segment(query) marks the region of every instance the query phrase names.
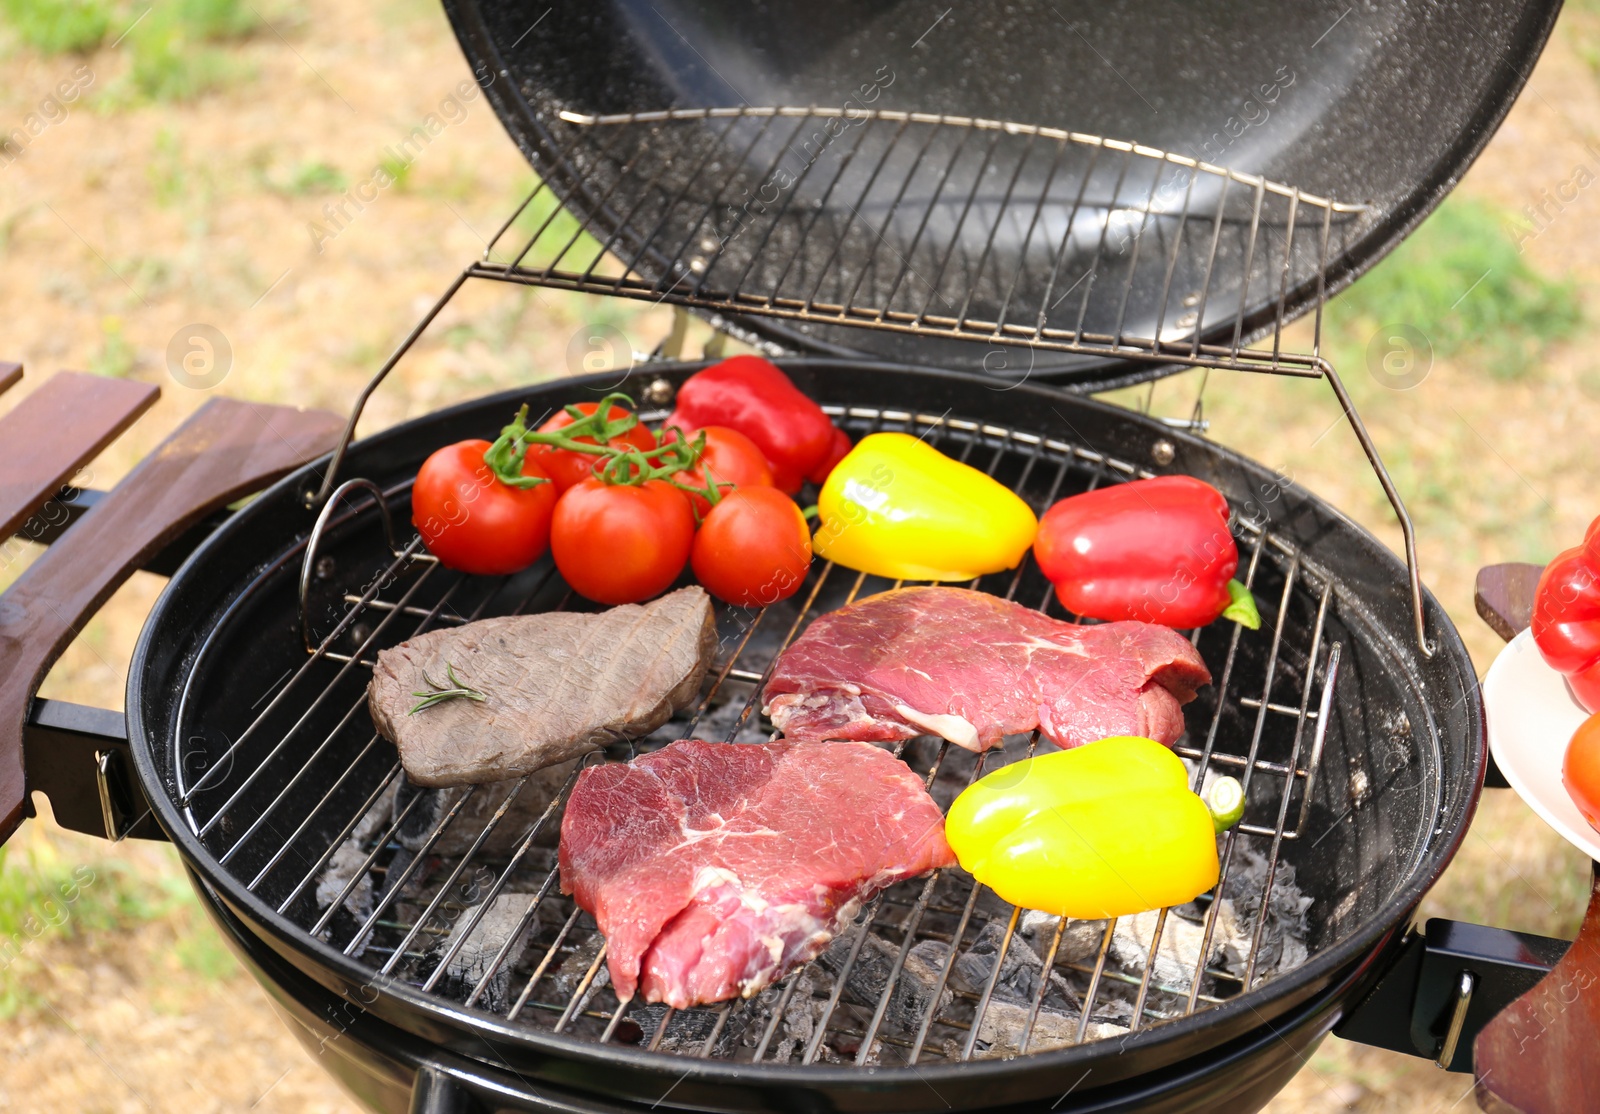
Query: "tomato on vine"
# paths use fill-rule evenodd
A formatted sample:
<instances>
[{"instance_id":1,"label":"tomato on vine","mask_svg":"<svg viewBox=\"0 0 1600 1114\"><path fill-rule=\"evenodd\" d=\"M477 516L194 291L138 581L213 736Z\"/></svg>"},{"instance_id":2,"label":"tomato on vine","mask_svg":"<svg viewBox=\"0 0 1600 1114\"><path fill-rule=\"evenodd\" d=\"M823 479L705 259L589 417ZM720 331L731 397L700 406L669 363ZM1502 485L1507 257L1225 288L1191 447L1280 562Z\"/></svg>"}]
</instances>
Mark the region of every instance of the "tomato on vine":
<instances>
[{"instance_id":1,"label":"tomato on vine","mask_svg":"<svg viewBox=\"0 0 1600 1114\"><path fill-rule=\"evenodd\" d=\"M428 549L447 567L478 575L506 575L522 570L541 557L547 548L556 493L546 474L530 459L519 460L514 475L529 483L505 482L485 459L492 444L479 438L448 445L429 456L419 471L412 492L412 520Z\"/></svg>"},{"instance_id":2,"label":"tomato on vine","mask_svg":"<svg viewBox=\"0 0 1600 1114\"><path fill-rule=\"evenodd\" d=\"M707 425L696 436L705 435L698 466L677 472L670 479L685 490L701 520L711 510L711 503L702 491L715 482L719 492L725 494L730 490L750 486L773 486L772 473L761 450L751 439L731 428ZM678 440L676 429L670 427L663 433L662 444L666 445Z\"/></svg>"},{"instance_id":3,"label":"tomato on vine","mask_svg":"<svg viewBox=\"0 0 1600 1114\"><path fill-rule=\"evenodd\" d=\"M716 597L741 607L763 607L793 595L800 588L812 559L811 534L802 511L789 496L774 487L748 486L733 490L710 509L693 541L690 559L697 580Z\"/></svg>"},{"instance_id":4,"label":"tomato on vine","mask_svg":"<svg viewBox=\"0 0 1600 1114\"><path fill-rule=\"evenodd\" d=\"M609 483L601 476L592 476L568 489L557 503L551 526L551 547L556 566L571 587L586 598L607 604L638 602L662 593L672 584L687 563L695 533L694 518L687 495L662 479L648 479L641 483Z\"/></svg>"}]
</instances>

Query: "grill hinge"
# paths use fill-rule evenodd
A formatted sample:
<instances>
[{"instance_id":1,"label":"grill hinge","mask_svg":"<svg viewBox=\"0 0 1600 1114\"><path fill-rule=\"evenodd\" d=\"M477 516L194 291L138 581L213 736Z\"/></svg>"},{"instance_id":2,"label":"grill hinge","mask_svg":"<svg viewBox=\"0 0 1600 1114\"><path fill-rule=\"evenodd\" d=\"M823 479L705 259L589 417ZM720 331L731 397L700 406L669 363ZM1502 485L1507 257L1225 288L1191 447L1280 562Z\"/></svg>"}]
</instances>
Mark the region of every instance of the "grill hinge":
<instances>
[{"instance_id":1,"label":"grill hinge","mask_svg":"<svg viewBox=\"0 0 1600 1114\"><path fill-rule=\"evenodd\" d=\"M60 700L35 699L30 708L24 736L26 783L29 791L41 791L48 797L56 822L65 828L115 840L124 838L165 839L135 775L123 714ZM36 815L29 801L28 816Z\"/></svg>"},{"instance_id":2,"label":"grill hinge","mask_svg":"<svg viewBox=\"0 0 1600 1114\"><path fill-rule=\"evenodd\" d=\"M1537 984L1571 946L1569 941L1433 917L1421 932L1411 930L1402 944L1399 960L1373 991L1334 1029L1334 1034L1348 1040L1435 1060L1448 1071L1467 1072L1473 1069L1473 1045L1478 1032L1502 1010Z\"/></svg>"}]
</instances>

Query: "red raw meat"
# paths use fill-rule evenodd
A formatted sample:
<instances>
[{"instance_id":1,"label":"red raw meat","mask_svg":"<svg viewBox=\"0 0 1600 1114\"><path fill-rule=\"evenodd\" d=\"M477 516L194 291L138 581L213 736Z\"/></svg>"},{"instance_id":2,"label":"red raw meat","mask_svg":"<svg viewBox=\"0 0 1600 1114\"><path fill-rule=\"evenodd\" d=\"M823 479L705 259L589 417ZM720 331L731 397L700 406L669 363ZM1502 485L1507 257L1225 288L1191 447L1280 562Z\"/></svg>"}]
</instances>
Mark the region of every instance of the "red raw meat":
<instances>
[{"instance_id":1,"label":"red raw meat","mask_svg":"<svg viewBox=\"0 0 1600 1114\"><path fill-rule=\"evenodd\" d=\"M1036 727L1064 749L1116 735L1142 735L1171 746L1185 730L1181 707L1212 677L1190 642L1166 627L1140 622L1073 625L986 593L959 588L927 587L887 591L818 618L780 657L765 690L765 712L788 740L899 740L932 733L976 752L1000 745L1003 735L1028 732Z\"/></svg>"},{"instance_id":2,"label":"red raw meat","mask_svg":"<svg viewBox=\"0 0 1600 1114\"><path fill-rule=\"evenodd\" d=\"M860 742L733 744L687 740L634 760L584 769L572 792L562 824L559 853L562 888L596 919L605 938L612 985L622 1002L641 990L647 1002L665 1002L677 1008L755 994L796 965L815 957L866 899L894 882L956 862L944 836L942 814L915 774L890 753Z\"/></svg>"}]
</instances>

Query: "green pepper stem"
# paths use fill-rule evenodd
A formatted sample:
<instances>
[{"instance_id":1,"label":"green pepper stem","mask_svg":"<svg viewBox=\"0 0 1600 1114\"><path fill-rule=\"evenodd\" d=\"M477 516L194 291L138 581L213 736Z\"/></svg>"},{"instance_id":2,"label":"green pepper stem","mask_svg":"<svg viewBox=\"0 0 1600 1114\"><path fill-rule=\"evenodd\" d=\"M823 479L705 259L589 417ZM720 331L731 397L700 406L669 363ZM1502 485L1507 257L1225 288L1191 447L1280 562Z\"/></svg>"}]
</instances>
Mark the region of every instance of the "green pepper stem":
<instances>
[{"instance_id":1,"label":"green pepper stem","mask_svg":"<svg viewBox=\"0 0 1600 1114\"><path fill-rule=\"evenodd\" d=\"M1216 779L1207 789L1202 798L1212 818L1216 833L1220 833L1232 827L1242 819L1245 804L1243 788L1239 780L1230 776L1224 776Z\"/></svg>"},{"instance_id":2,"label":"green pepper stem","mask_svg":"<svg viewBox=\"0 0 1600 1114\"><path fill-rule=\"evenodd\" d=\"M1260 614L1252 595L1247 587L1237 580L1230 580L1227 585L1231 601L1221 614L1221 618L1230 619L1251 630L1259 629L1261 624Z\"/></svg>"}]
</instances>

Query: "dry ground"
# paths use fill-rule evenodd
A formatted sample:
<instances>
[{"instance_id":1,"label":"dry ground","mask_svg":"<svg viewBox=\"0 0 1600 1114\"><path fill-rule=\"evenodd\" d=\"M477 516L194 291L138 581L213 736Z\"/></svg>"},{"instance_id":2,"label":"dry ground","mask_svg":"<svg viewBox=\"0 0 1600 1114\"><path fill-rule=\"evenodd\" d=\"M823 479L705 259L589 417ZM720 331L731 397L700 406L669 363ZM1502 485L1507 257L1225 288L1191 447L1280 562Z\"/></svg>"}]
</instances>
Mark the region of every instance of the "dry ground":
<instances>
[{"instance_id":1,"label":"dry ground","mask_svg":"<svg viewBox=\"0 0 1600 1114\"><path fill-rule=\"evenodd\" d=\"M93 483L106 487L206 396L167 376L165 348L182 325L210 323L227 335L235 357L218 393L340 409L530 183L529 171L480 97L426 149L403 184L386 190L318 250L309 225L327 220L311 169L329 166L353 182L470 75L439 11L419 0L331 1L268 13L274 24L228 50L239 79L196 103L113 107L90 98L36 139L22 160L0 169L1 355L28 361L30 382L0 401L2 411L56 367L95 367L162 384L160 406L93 466ZM88 863L103 883L142 897L116 933L52 930L0 977L0 1105L59 1110L352 1110L351 1104L290 1039L187 902L170 847L102 844L33 822L11 846L6 871ZM1473 613L1470 585L1480 563L1544 558L1578 534L1599 507L1600 371L1591 324L1577 340L1551 349L1534 375L1501 383L1467 360L1439 364L1416 390L1388 392L1355 366L1345 373L1419 520L1425 574L1463 631L1481 672L1498 646ZM604 316L646 351L666 329L666 318L510 289L467 288L374 401L367 426L375 428L497 386L564 374L573 330ZM1463 851L1425 911L1550 934L1573 932L1586 886L1585 863L1508 793L1488 793ZM1332 500L1393 544L1399 534L1332 401L1317 384L1212 378L1206 399L1214 434ZM1521 101L1461 189L1517 212L1596 159L1584 146L1600 133L1600 88L1581 50L1587 12L1570 12ZM1443 1111L1470 1105L1465 1080L1421 1062L1329 1040L1272 1110ZM130 646L161 582L140 574L96 618L45 683L44 694L119 707ZM1592 322L1600 319L1599 191L1582 192L1525 251L1539 271L1575 278ZM113 48L82 58L42 56L13 44L0 87L0 131L7 131L81 62L99 90L113 89L129 63ZM1155 409L1186 413L1197 383L1186 375L1155 389ZM3 586L27 561L0 570Z\"/></svg>"}]
</instances>

